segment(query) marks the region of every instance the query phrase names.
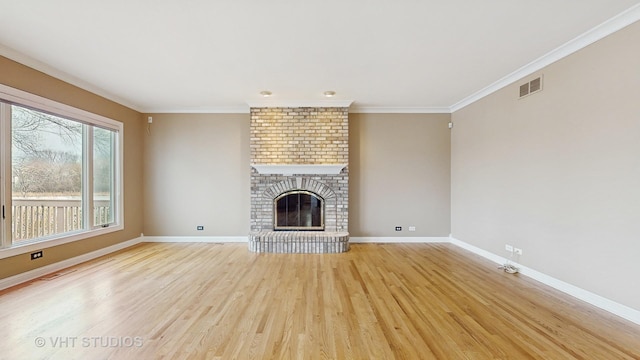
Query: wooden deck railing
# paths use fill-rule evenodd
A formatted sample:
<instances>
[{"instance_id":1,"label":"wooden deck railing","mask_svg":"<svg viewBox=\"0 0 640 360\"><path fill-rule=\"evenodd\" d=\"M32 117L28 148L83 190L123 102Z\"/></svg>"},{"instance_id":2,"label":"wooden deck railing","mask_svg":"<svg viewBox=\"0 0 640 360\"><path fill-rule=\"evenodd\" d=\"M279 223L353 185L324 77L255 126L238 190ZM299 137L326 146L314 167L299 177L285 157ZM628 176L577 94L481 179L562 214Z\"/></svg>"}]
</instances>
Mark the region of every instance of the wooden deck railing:
<instances>
[{"instance_id":1,"label":"wooden deck railing","mask_svg":"<svg viewBox=\"0 0 640 360\"><path fill-rule=\"evenodd\" d=\"M81 200L68 200L14 199L12 202L12 229L13 241L23 241L35 238L83 229L82 218ZM94 201L94 224L108 223L110 201L106 200L102 201Z\"/></svg>"}]
</instances>

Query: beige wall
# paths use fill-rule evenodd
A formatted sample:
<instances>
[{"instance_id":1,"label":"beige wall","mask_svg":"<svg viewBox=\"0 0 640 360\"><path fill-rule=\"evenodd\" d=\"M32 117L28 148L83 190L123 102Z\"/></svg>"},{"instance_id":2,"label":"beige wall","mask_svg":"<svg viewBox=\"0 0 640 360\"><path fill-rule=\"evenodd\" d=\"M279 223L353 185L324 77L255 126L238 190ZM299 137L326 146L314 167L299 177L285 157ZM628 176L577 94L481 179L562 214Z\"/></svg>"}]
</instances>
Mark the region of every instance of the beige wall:
<instances>
[{"instance_id":1,"label":"beige wall","mask_svg":"<svg viewBox=\"0 0 640 360\"><path fill-rule=\"evenodd\" d=\"M145 207L144 236L246 236L249 232L249 191L250 171L249 148L249 114L150 114L153 118L149 133L143 136L145 150L144 173ZM196 231L198 225L204 225L204 231Z\"/></svg>"},{"instance_id":2,"label":"beige wall","mask_svg":"<svg viewBox=\"0 0 640 360\"><path fill-rule=\"evenodd\" d=\"M145 148L145 221L144 236L246 236L249 231L250 162L249 157L249 114L150 114L153 118L150 134L144 136ZM448 114L422 115L350 114L350 183L349 230L352 236L448 236L450 211L449 202L450 166ZM404 232L394 232L394 225L403 225ZM205 231L196 231L196 225L205 225ZM407 232L410 225L416 226L416 232Z\"/></svg>"},{"instance_id":3,"label":"beige wall","mask_svg":"<svg viewBox=\"0 0 640 360\"><path fill-rule=\"evenodd\" d=\"M120 121L124 123L124 197L125 229L106 235L45 249L43 258L35 261L30 260L29 253L0 260L0 278L4 278L34 269L38 267L61 261L128 240L138 237L142 229L142 189L140 180L142 176L142 145L140 141L143 131L143 124L141 120L141 114L135 111L32 69L0 56L0 83L75 107Z\"/></svg>"},{"instance_id":4,"label":"beige wall","mask_svg":"<svg viewBox=\"0 0 640 360\"><path fill-rule=\"evenodd\" d=\"M518 85L538 74L534 74L454 113L452 139L452 236L493 253L507 256L503 246L507 243L523 249L521 264L636 309L640 309L640 287L635 286L640 269L640 117L640 23L636 23L542 70L545 85L542 92L517 100Z\"/></svg>"},{"instance_id":5,"label":"beige wall","mask_svg":"<svg viewBox=\"0 0 640 360\"><path fill-rule=\"evenodd\" d=\"M450 114L350 114L350 180L349 229L352 237L402 237L406 236L429 237L437 237L448 236L450 232L450 131L448 127ZM403 232L395 232L395 226L403 226ZM416 226L416 232L408 232L409 226Z\"/></svg>"}]
</instances>

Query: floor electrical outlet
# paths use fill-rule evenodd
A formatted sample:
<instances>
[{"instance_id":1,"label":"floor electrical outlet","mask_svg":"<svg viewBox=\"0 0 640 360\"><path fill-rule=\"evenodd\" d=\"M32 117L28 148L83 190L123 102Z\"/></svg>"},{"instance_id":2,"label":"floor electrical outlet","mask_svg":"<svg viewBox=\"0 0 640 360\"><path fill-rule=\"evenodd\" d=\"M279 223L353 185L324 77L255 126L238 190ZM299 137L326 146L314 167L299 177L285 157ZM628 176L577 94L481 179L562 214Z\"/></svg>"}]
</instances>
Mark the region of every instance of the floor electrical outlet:
<instances>
[{"instance_id":1,"label":"floor electrical outlet","mask_svg":"<svg viewBox=\"0 0 640 360\"><path fill-rule=\"evenodd\" d=\"M42 258L43 256L43 252L41 251L36 251L38 252L31 253L31 260L36 260L34 259Z\"/></svg>"},{"instance_id":2,"label":"floor electrical outlet","mask_svg":"<svg viewBox=\"0 0 640 360\"><path fill-rule=\"evenodd\" d=\"M511 274L515 274L519 272L519 268L514 265L516 264L512 264L509 260L513 261L514 255L520 255L522 254L522 250L517 248L515 248L511 245L507 244L505 244L505 250L510 253L510 260L505 259L506 261L504 265L498 267L498 268L503 270L507 273Z\"/></svg>"}]
</instances>

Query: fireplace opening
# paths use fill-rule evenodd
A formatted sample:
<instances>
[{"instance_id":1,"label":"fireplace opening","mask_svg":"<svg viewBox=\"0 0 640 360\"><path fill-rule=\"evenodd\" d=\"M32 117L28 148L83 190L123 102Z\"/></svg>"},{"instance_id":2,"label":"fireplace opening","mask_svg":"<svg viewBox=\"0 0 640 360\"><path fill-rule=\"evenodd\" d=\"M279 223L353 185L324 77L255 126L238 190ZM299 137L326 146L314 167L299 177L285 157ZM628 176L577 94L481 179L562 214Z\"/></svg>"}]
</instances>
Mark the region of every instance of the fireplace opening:
<instances>
[{"instance_id":1,"label":"fireplace opening","mask_svg":"<svg viewBox=\"0 0 640 360\"><path fill-rule=\"evenodd\" d=\"M308 191L297 190L284 193L274 199L274 230L294 230L298 231L305 230L324 230L324 200L316 194Z\"/></svg>"}]
</instances>

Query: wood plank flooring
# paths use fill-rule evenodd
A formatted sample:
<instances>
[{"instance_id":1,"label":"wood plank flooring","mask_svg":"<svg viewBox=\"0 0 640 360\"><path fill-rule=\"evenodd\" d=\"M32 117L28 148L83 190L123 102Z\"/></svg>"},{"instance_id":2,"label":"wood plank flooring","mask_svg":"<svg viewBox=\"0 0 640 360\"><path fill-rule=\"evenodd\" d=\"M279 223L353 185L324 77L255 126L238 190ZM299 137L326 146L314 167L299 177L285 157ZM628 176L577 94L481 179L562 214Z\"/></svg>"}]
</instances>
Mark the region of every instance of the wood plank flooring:
<instances>
[{"instance_id":1,"label":"wood plank flooring","mask_svg":"<svg viewBox=\"0 0 640 360\"><path fill-rule=\"evenodd\" d=\"M494 264L449 244L353 244L350 252L342 254L257 254L248 252L245 244L212 244L157 243L139 245L65 270L58 276L40 279L0 292L0 359L384 359L640 359L640 327L519 275L510 275L498 270Z\"/></svg>"}]
</instances>

